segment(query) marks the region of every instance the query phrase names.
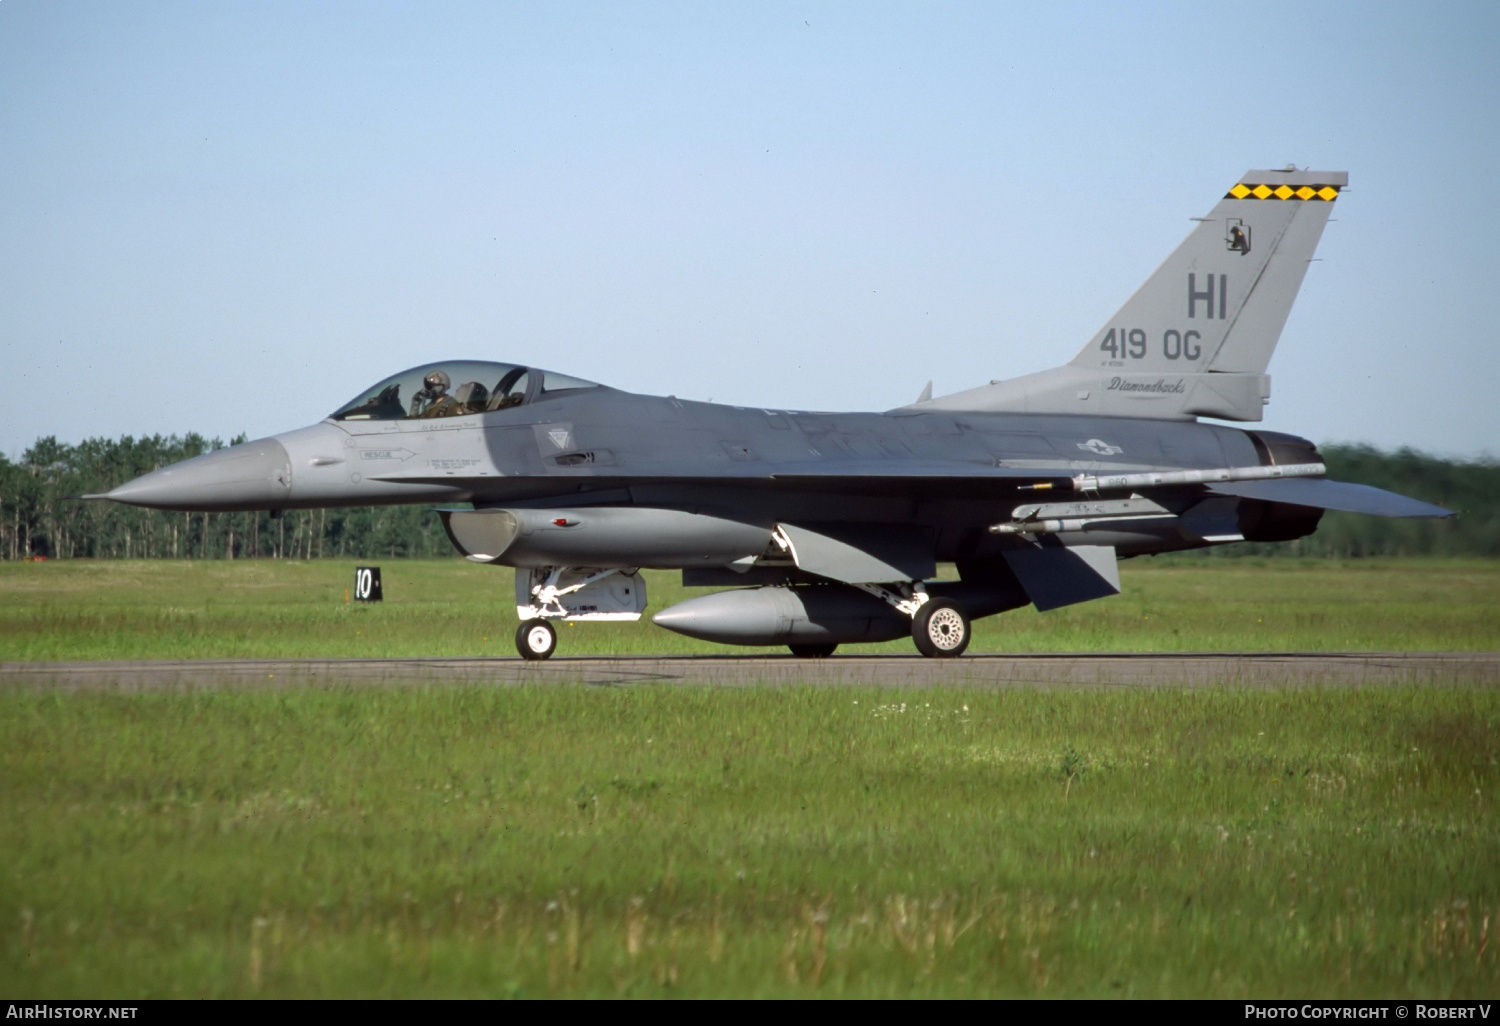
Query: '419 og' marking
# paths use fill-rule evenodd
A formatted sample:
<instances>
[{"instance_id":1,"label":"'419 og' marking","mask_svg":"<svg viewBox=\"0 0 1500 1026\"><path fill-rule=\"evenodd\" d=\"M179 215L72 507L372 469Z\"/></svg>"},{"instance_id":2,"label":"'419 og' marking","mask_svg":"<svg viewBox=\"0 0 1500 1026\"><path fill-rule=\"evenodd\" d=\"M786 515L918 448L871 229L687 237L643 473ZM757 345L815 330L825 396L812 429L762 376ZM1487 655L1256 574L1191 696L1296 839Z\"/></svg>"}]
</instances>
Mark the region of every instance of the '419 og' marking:
<instances>
[{"instance_id":1,"label":"'419 og' marking","mask_svg":"<svg viewBox=\"0 0 1500 1026\"><path fill-rule=\"evenodd\" d=\"M1110 328L1100 344L1100 350L1116 360L1145 359L1153 346L1149 346L1147 332L1141 328L1123 329ZM1162 356L1170 360L1185 359L1191 361L1197 361L1202 355L1201 334L1195 330L1180 331L1176 329L1167 329L1162 335L1156 347Z\"/></svg>"}]
</instances>

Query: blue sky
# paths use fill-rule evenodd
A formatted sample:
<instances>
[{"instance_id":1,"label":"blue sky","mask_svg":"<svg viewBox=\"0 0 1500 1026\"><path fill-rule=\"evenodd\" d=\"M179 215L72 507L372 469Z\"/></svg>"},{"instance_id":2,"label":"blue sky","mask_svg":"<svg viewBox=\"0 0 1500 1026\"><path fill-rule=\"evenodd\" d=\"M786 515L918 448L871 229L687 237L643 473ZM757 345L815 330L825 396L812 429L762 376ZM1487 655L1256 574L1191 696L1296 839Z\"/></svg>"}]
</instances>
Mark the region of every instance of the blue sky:
<instances>
[{"instance_id":1,"label":"blue sky","mask_svg":"<svg viewBox=\"0 0 1500 1026\"><path fill-rule=\"evenodd\" d=\"M1274 396L1264 425L1326 441L1363 441L1461 456L1500 455L1500 336L1489 300L1500 287L1500 219L1492 200L1500 153L1500 4L488 3L0 2L0 12L0 353L11 393L0 409L0 450L14 457L36 438L183 432L260 436L318 420L378 378L433 358L481 358L536 364L634 390L750 405L816 409L885 409L912 401L929 378L940 394L1066 362L1247 168L1299 164L1351 173L1271 367Z\"/></svg>"}]
</instances>

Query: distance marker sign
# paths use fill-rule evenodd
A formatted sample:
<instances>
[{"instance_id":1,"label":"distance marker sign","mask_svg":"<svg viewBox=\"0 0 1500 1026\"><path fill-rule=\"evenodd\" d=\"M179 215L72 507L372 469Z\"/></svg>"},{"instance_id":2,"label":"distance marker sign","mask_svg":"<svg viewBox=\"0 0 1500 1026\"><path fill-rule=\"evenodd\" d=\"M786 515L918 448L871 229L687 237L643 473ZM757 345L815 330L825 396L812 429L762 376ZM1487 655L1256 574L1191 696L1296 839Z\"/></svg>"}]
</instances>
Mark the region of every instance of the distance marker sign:
<instances>
[{"instance_id":1,"label":"distance marker sign","mask_svg":"<svg viewBox=\"0 0 1500 1026\"><path fill-rule=\"evenodd\" d=\"M357 567L355 576L354 597L356 601L377 602L382 601L382 592L381 573L379 567Z\"/></svg>"}]
</instances>

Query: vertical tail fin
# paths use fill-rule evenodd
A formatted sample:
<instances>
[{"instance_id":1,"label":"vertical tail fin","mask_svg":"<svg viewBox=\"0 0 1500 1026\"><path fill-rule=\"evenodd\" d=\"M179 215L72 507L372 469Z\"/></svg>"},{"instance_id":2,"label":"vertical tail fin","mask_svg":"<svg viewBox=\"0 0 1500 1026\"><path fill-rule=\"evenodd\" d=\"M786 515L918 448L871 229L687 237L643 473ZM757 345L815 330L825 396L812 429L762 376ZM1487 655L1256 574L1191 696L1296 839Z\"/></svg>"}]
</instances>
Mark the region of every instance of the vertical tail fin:
<instances>
[{"instance_id":1,"label":"vertical tail fin","mask_svg":"<svg viewBox=\"0 0 1500 1026\"><path fill-rule=\"evenodd\" d=\"M1084 413L1161 418L1205 416L1257 422L1270 390L1265 372L1335 200L1347 183L1347 173L1286 170L1248 171L1155 272L1067 366L940 398L922 407L1027 412Z\"/></svg>"}]
</instances>

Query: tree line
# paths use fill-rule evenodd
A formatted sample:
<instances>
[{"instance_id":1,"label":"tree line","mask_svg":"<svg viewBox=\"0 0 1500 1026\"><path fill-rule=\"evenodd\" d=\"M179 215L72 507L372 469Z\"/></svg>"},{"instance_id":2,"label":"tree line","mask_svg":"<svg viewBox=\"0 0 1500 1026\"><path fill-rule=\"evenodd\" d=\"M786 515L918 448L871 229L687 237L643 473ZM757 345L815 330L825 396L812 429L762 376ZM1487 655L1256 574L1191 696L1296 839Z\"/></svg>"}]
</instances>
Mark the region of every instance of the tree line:
<instances>
[{"instance_id":1,"label":"tree line","mask_svg":"<svg viewBox=\"0 0 1500 1026\"><path fill-rule=\"evenodd\" d=\"M41 438L15 462L0 454L0 559L57 558L297 559L343 557L359 559L442 556L453 552L439 521L428 506L390 506L319 510L289 510L275 517L267 513L171 513L72 498L83 494L101 493L148 471L225 446L222 440L193 433L183 436L92 438L71 446L51 437ZM1330 477L1381 487L1456 509L1460 517L1446 521L1396 520L1337 513L1326 514L1316 535L1289 543L1222 546L1209 550L1216 556L1277 555L1361 557L1379 555L1500 556L1500 464L1493 460L1446 460L1408 449L1386 452L1364 445L1331 445L1322 449Z\"/></svg>"}]
</instances>

